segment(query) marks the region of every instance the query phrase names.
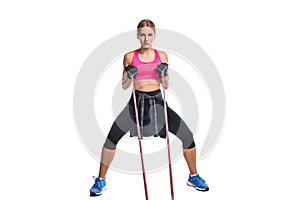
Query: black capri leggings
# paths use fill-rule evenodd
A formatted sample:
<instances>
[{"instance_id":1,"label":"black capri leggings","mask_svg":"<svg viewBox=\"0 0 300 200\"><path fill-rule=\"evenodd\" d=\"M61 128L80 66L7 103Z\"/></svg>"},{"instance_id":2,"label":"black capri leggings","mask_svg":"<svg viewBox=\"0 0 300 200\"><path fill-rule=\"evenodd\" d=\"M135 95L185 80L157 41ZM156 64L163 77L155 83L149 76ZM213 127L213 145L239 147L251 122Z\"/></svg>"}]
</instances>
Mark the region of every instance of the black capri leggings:
<instances>
[{"instance_id":1,"label":"black capri leggings","mask_svg":"<svg viewBox=\"0 0 300 200\"><path fill-rule=\"evenodd\" d=\"M104 147L108 149L115 150L117 144L122 137L129 131L133 130L136 126L134 106L133 95L126 106L118 116L112 125L108 135L104 144ZM179 115L168 106L167 105L168 123L169 131L179 138L182 142L183 149L190 149L196 146L195 145L192 133L186 124ZM159 130L159 136L163 138L165 137L165 129L163 109L163 101L160 90L149 92L142 92L136 91L136 96L138 104L138 109L140 113L141 105L139 99L142 95L146 95L151 97L155 97L159 96L162 98L154 101L156 108L157 114L156 119L158 123ZM153 123L153 118L148 114L153 112L153 108L150 100L146 98L144 101L144 112L143 110L144 119L142 123L146 127ZM141 119L139 119L140 123L141 125Z\"/></svg>"}]
</instances>

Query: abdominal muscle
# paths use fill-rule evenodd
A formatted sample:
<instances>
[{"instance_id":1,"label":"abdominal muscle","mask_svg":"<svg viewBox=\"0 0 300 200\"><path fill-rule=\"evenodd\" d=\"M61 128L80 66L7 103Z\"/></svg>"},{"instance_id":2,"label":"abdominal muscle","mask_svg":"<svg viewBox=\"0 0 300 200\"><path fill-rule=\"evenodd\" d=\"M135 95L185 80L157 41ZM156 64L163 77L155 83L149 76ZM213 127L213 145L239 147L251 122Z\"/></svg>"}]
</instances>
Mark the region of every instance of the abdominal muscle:
<instances>
[{"instance_id":1,"label":"abdominal muscle","mask_svg":"<svg viewBox=\"0 0 300 200\"><path fill-rule=\"evenodd\" d=\"M154 91L160 89L160 81L158 80L135 80L134 84L135 88L135 90L141 91L143 92L147 92Z\"/></svg>"}]
</instances>

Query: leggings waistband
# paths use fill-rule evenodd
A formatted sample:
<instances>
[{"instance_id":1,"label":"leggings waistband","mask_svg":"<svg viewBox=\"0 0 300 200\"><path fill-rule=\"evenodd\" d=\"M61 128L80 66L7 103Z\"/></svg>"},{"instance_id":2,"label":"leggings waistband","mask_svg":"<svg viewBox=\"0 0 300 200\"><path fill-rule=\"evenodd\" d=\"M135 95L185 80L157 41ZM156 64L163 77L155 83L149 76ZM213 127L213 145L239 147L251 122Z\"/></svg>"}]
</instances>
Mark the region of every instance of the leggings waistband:
<instances>
[{"instance_id":1,"label":"leggings waistband","mask_svg":"<svg viewBox=\"0 0 300 200\"><path fill-rule=\"evenodd\" d=\"M152 91L146 91L148 92L143 91L135 90L136 94L146 94L150 96L153 96L158 94L161 93L161 90L159 89Z\"/></svg>"}]
</instances>

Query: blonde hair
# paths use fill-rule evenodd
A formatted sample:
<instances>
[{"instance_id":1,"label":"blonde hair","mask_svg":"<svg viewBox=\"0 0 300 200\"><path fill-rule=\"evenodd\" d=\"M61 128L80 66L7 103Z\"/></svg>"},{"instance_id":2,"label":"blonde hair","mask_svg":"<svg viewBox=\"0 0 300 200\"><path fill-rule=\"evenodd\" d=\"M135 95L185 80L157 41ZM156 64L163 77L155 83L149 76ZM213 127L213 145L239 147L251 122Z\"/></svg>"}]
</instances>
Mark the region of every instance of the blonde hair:
<instances>
[{"instance_id":1,"label":"blonde hair","mask_svg":"<svg viewBox=\"0 0 300 200\"><path fill-rule=\"evenodd\" d=\"M142 20L138 23L137 28L138 29L145 27L150 27L154 32L155 33L156 33L155 26L155 25L151 20L147 19L144 19Z\"/></svg>"}]
</instances>

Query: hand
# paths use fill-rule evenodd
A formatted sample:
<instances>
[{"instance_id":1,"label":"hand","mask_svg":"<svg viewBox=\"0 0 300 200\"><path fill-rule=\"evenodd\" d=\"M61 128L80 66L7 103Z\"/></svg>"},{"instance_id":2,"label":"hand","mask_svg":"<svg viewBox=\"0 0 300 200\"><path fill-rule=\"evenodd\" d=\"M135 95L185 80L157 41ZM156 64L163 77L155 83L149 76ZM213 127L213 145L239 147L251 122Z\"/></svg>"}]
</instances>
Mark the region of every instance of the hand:
<instances>
[{"instance_id":1,"label":"hand","mask_svg":"<svg viewBox=\"0 0 300 200\"><path fill-rule=\"evenodd\" d=\"M168 65L167 63L162 63L158 65L157 66L157 73L158 73L160 78L165 77L167 75Z\"/></svg>"},{"instance_id":2,"label":"hand","mask_svg":"<svg viewBox=\"0 0 300 200\"><path fill-rule=\"evenodd\" d=\"M127 65L125 68L125 70L127 73L127 77L130 79L134 79L136 76L138 69L137 67L131 65Z\"/></svg>"}]
</instances>

